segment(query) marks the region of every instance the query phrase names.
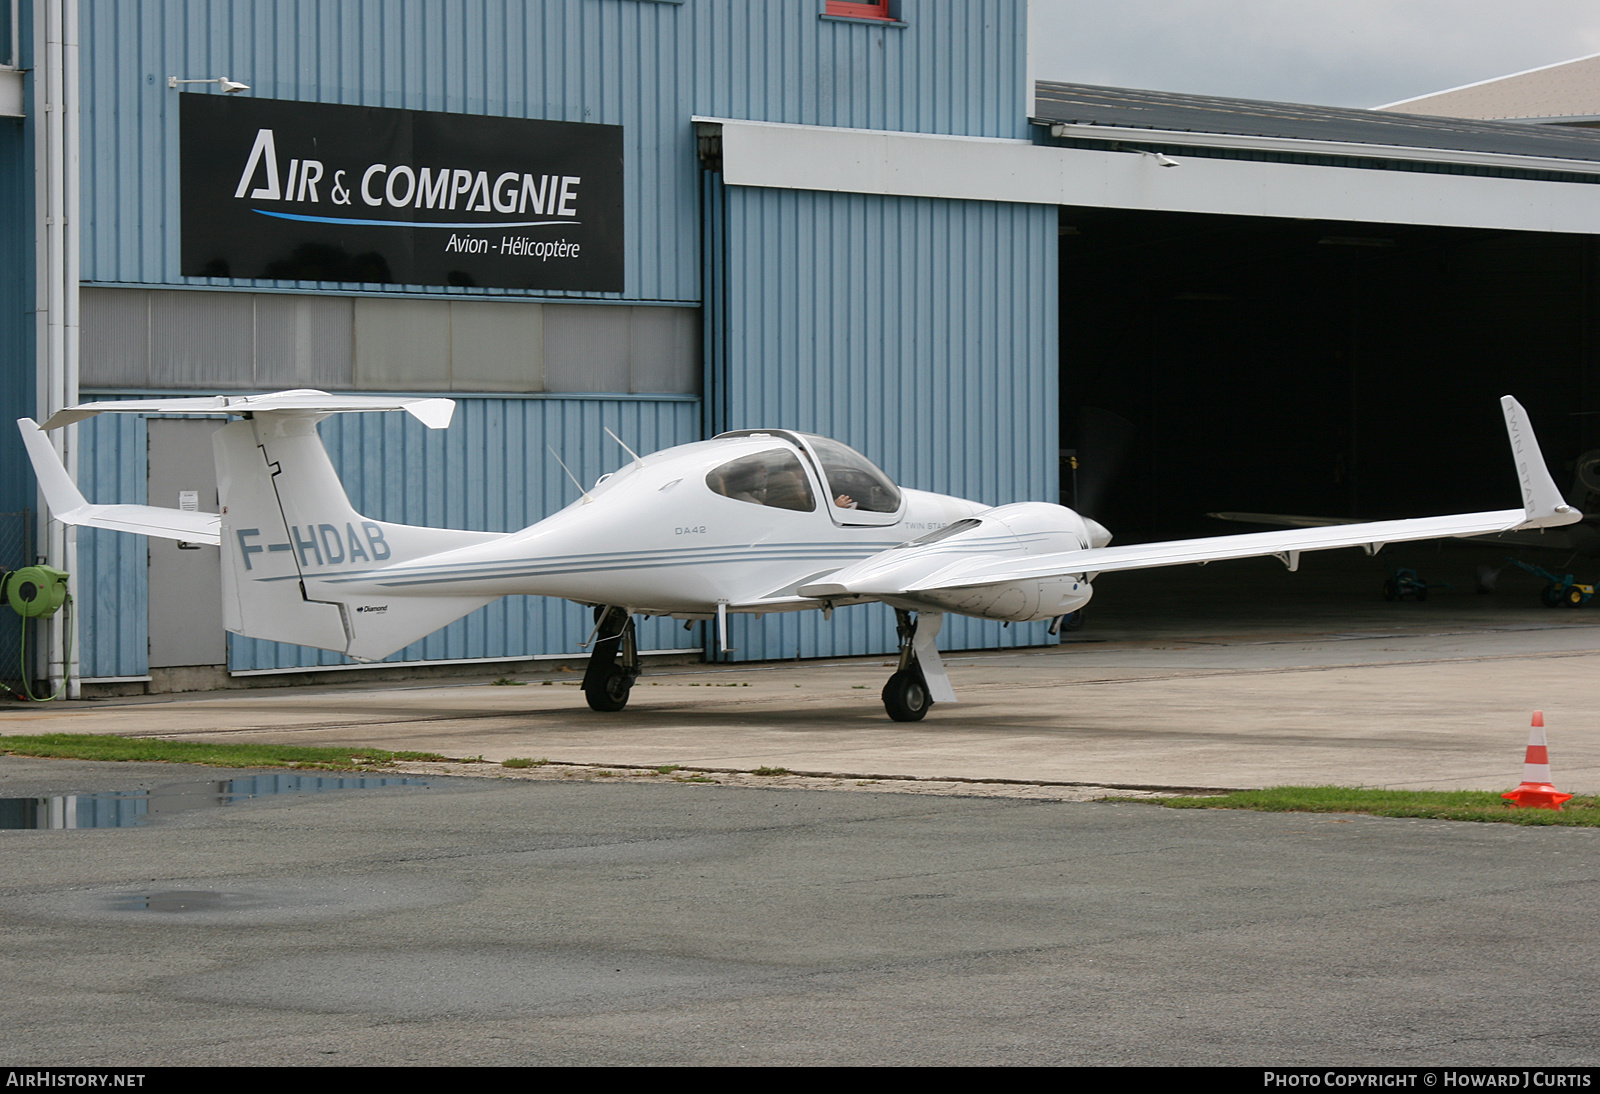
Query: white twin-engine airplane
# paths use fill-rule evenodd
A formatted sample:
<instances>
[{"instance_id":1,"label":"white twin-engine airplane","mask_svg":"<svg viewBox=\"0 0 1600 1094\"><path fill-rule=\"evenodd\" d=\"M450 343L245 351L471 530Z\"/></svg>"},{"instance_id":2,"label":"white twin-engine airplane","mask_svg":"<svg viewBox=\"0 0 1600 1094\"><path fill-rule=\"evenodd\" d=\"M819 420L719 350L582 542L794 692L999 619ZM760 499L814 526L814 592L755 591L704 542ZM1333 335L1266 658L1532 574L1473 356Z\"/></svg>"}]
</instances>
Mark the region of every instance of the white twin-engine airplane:
<instances>
[{"instance_id":1,"label":"white twin-engine airplane","mask_svg":"<svg viewBox=\"0 0 1600 1094\"><path fill-rule=\"evenodd\" d=\"M213 435L221 514L85 501L33 419L18 422L53 517L65 523L221 545L225 627L234 633L334 650L362 660L379 659L503 595L524 594L563 598L593 607L597 628L582 688L594 711L621 711L640 670L633 619L636 614L716 621L726 649L726 614L822 609L880 600L897 612L900 664L882 691L886 712L897 721L921 720L932 703L956 699L934 643L946 612L1018 622L1061 618L1087 604L1098 573L1265 555L1275 555L1294 571L1303 551L1362 545L1372 554L1386 543L1560 526L1581 520L1551 479L1522 407L1509 395L1501 400L1523 494L1523 509L1285 530L1110 547L1111 534L1096 522L1057 504L1025 502L996 506L897 486L869 460L837 440L783 430L742 430L640 457L601 479L568 507L516 533L479 532L400 525L370 519L354 511L319 438L316 423L332 413L404 409L431 429L447 427L455 405L448 399L352 396L300 390L255 396L91 402L57 412L42 428L53 429L104 412L210 414L237 417Z\"/></svg>"}]
</instances>

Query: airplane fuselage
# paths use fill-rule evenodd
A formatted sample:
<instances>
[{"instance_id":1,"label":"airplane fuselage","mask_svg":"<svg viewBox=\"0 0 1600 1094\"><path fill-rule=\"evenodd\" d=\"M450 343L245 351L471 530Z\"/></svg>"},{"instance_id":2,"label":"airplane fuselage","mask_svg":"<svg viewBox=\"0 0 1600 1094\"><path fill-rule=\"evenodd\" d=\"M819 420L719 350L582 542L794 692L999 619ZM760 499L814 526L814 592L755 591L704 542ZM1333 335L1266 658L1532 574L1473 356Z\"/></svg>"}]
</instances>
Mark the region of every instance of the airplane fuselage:
<instances>
[{"instance_id":1,"label":"airplane fuselage","mask_svg":"<svg viewBox=\"0 0 1600 1094\"><path fill-rule=\"evenodd\" d=\"M661 451L630 463L602 479L573 504L520 531L411 562L375 567L363 563L318 565L313 555L301 562L311 597L322 585L344 597L470 596L483 592L547 596L594 604L620 604L638 613L698 618L715 614L719 604L734 612L779 612L858 602L860 596L800 596L799 588L869 558L986 513L1024 508L1037 511L1021 535L993 522L981 538L984 554L1031 553L1030 547L1055 549L1090 545L1084 520L1065 508L1038 502L992 509L982 503L930 492L899 488L899 504L870 512L838 504L821 468L807 459L796 460L807 476L805 496L810 508L788 507L716 491L718 469L777 450L808 456L791 435L755 434L699 442ZM1088 583L1080 583L1081 595L1050 599L1045 611L1039 595L1001 596L988 608L981 592L960 591L961 606L929 601L905 606L935 611L952 610L996 618L1043 618L1073 610L1088 599ZM921 568L961 543L897 551L896 561Z\"/></svg>"}]
</instances>

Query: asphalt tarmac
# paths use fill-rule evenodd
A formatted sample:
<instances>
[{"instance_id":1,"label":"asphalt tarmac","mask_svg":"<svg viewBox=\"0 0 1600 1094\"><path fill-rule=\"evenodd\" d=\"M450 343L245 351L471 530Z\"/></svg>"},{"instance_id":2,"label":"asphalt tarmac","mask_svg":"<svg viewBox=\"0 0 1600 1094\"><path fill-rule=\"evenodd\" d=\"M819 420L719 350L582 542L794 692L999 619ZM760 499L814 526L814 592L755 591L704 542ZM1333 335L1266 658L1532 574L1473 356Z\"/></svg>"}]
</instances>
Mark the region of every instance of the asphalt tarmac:
<instances>
[{"instance_id":1,"label":"asphalt tarmac","mask_svg":"<svg viewBox=\"0 0 1600 1094\"><path fill-rule=\"evenodd\" d=\"M1176 811L1153 806L637 783L440 779L431 786L345 791L175 812L135 829L0 831L3 1061L9 1065L295 1064L1489 1064L1548 1067L1594 1063L1600 1036L1600 980L1587 932L1600 915L1600 832L1406 820ZM144 788L219 777L217 769L5 759L0 770L6 796Z\"/></svg>"},{"instance_id":2,"label":"asphalt tarmac","mask_svg":"<svg viewBox=\"0 0 1600 1094\"><path fill-rule=\"evenodd\" d=\"M1545 710L1558 786L1600 791L1600 732L1588 692L1600 666L1600 613L1545 610L1515 586L1495 597L1438 593L1423 604L1352 601L1337 572L1288 575L1252 570L1253 602L1189 570L1147 584L1162 594L1107 602L1066 648L951 656L960 701L911 726L888 722L877 703L883 661L687 667L644 679L626 713L601 717L584 710L573 673L520 670L515 687L482 680L389 687L366 684L78 703L0 711L0 734L69 731L436 749L453 756L550 758L523 779L490 763L421 769L430 785L277 796L217 805L219 770L0 757L0 798L39 800L44 815L88 814L83 793L155 791L144 827L2 831L0 1059L11 1065L510 1063L1593 1065L1600 1040L1600 977L1588 931L1600 916L1600 832L1412 820L1203 812L1085 801L1117 786L1244 786L1291 782L1506 788L1519 781L1529 712ZM756 776L758 765L814 775Z\"/></svg>"}]
</instances>

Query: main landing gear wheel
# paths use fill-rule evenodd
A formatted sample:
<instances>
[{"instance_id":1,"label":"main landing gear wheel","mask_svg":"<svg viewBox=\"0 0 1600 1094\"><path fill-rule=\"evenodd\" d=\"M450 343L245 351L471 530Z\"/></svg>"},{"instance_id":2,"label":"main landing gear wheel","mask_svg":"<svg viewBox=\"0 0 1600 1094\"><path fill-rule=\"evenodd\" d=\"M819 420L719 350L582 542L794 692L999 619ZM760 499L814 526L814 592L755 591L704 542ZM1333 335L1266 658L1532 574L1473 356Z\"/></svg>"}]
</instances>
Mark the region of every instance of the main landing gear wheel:
<instances>
[{"instance_id":1,"label":"main landing gear wheel","mask_svg":"<svg viewBox=\"0 0 1600 1094\"><path fill-rule=\"evenodd\" d=\"M596 627L594 642L582 686L590 710L609 713L623 710L627 704L633 684L640 672L633 617L624 607L597 607L595 611Z\"/></svg>"},{"instance_id":2,"label":"main landing gear wheel","mask_svg":"<svg viewBox=\"0 0 1600 1094\"><path fill-rule=\"evenodd\" d=\"M924 675L916 657L914 643L917 630L917 619L908 611L896 609L897 632L899 643L899 668L887 681L881 694L886 711L891 719L898 722L921 721L933 704Z\"/></svg>"},{"instance_id":3,"label":"main landing gear wheel","mask_svg":"<svg viewBox=\"0 0 1600 1094\"><path fill-rule=\"evenodd\" d=\"M914 667L912 669L899 671L892 675L883 688L882 697L887 712L893 721L909 722L922 720L933 704L920 671Z\"/></svg>"},{"instance_id":4,"label":"main landing gear wheel","mask_svg":"<svg viewBox=\"0 0 1600 1094\"><path fill-rule=\"evenodd\" d=\"M598 712L616 712L624 709L630 696L633 679L620 667L613 665L609 669L604 680L595 688L585 688L585 696L590 708Z\"/></svg>"}]
</instances>

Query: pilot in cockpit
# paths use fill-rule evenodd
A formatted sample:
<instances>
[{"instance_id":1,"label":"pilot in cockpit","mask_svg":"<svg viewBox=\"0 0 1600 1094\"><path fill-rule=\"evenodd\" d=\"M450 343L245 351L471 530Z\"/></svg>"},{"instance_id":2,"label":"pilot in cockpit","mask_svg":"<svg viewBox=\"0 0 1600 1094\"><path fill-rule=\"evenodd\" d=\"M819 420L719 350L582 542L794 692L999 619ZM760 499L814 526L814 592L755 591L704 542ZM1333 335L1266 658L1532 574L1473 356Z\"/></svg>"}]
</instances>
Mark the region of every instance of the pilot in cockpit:
<instances>
[{"instance_id":1,"label":"pilot in cockpit","mask_svg":"<svg viewBox=\"0 0 1600 1094\"><path fill-rule=\"evenodd\" d=\"M811 511L814 507L811 493L799 466L767 471L764 505L772 507L801 511Z\"/></svg>"}]
</instances>

